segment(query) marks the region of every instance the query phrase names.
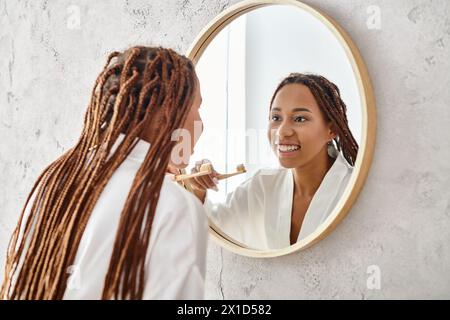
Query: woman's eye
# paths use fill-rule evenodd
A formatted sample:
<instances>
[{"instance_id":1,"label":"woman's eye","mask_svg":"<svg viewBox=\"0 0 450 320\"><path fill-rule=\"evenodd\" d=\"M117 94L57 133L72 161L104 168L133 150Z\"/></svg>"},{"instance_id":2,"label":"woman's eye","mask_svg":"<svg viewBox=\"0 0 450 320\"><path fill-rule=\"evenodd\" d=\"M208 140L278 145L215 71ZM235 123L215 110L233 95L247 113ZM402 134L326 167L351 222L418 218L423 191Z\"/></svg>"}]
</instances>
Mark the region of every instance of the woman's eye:
<instances>
[{"instance_id":1,"label":"woman's eye","mask_svg":"<svg viewBox=\"0 0 450 320\"><path fill-rule=\"evenodd\" d=\"M278 121L279 120L279 116L275 115L274 114L271 118L272 121Z\"/></svg>"},{"instance_id":2,"label":"woman's eye","mask_svg":"<svg viewBox=\"0 0 450 320\"><path fill-rule=\"evenodd\" d=\"M301 116L295 118L295 122L303 122L307 121L307 119Z\"/></svg>"}]
</instances>

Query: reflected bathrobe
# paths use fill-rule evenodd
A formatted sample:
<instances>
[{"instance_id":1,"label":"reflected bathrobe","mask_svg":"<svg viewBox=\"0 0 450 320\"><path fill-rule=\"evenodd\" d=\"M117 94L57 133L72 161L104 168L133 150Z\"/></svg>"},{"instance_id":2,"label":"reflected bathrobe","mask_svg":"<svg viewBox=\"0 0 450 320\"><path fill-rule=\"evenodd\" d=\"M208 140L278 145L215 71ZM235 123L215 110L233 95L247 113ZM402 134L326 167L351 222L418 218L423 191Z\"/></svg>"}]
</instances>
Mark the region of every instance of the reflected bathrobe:
<instances>
[{"instance_id":1,"label":"reflected bathrobe","mask_svg":"<svg viewBox=\"0 0 450 320\"><path fill-rule=\"evenodd\" d=\"M228 194L225 203L214 203L206 198L204 206L210 219L227 235L250 248L265 250L284 248L290 246L291 219L294 185L293 170L282 168L258 170L253 176L244 182L232 192ZM301 240L316 230L319 225L323 223L336 205L343 193L348 183L353 169L339 151L335 162L325 176L311 202L305 215L297 241Z\"/></svg>"}]
</instances>

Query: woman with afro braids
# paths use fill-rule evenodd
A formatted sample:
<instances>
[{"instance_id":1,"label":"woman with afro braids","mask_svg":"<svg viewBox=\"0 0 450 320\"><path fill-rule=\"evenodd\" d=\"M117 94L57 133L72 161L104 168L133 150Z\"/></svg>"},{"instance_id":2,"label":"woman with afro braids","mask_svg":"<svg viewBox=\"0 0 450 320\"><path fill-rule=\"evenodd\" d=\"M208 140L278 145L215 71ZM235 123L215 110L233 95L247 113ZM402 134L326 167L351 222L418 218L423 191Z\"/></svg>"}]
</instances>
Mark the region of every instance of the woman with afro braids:
<instances>
[{"instance_id":1,"label":"woman with afro braids","mask_svg":"<svg viewBox=\"0 0 450 320\"><path fill-rule=\"evenodd\" d=\"M168 166L182 168L186 167L197 137L191 134L190 149L183 149L183 162L173 155L173 148L181 143L176 129L193 130L195 120L201 122L198 109L201 103L200 86L191 61L169 49L142 47L133 47L123 52L114 52L109 56L106 66L97 79L85 117L83 130L76 145L47 167L37 180L27 200L9 245L4 279L1 290L2 299L202 299L204 291L205 259L207 243L207 221L200 201L167 176Z\"/></svg>"},{"instance_id":2,"label":"woman with afro braids","mask_svg":"<svg viewBox=\"0 0 450 320\"><path fill-rule=\"evenodd\" d=\"M204 202L204 206L212 220L224 233L250 248L267 250L286 248L305 238L312 233L326 220L341 197L351 176L358 152L358 146L348 126L346 105L341 98L339 88L323 76L311 74L293 73L281 81L276 89L270 102L268 129L268 136L272 149L279 161L280 168L259 170L228 195L225 203L213 203L206 197L207 189L217 189L217 171L207 176L198 177L191 183L198 198ZM198 161L198 166L207 161Z\"/></svg>"}]
</instances>

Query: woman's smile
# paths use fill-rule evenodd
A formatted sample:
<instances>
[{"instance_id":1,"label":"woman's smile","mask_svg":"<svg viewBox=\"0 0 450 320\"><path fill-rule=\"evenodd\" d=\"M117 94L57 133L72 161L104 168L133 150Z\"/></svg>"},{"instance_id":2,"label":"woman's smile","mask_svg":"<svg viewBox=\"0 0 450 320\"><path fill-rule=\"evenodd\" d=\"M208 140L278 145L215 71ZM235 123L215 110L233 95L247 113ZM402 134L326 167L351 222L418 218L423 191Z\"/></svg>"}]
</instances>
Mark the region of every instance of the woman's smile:
<instances>
[{"instance_id":1,"label":"woman's smile","mask_svg":"<svg viewBox=\"0 0 450 320\"><path fill-rule=\"evenodd\" d=\"M296 143L288 142L281 142L276 144L276 148L278 155L278 157L294 157L300 152L301 148L300 144Z\"/></svg>"}]
</instances>

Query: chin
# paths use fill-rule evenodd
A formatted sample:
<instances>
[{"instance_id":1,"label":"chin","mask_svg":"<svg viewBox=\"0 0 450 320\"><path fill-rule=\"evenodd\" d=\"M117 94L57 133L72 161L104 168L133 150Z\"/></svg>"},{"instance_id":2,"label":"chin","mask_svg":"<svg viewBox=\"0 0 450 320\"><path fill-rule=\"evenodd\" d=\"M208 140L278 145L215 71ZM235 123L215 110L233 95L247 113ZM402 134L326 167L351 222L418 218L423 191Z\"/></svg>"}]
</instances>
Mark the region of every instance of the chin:
<instances>
[{"instance_id":1,"label":"chin","mask_svg":"<svg viewBox=\"0 0 450 320\"><path fill-rule=\"evenodd\" d=\"M188 156L185 157L183 154L174 154L172 150L170 164L174 167L181 170L187 168L189 164L192 153ZM175 159L177 160L175 164ZM180 163L177 162L179 161Z\"/></svg>"},{"instance_id":2,"label":"chin","mask_svg":"<svg viewBox=\"0 0 450 320\"><path fill-rule=\"evenodd\" d=\"M298 155L294 157L283 157L278 154L277 150L273 150L276 156L281 167L285 168L286 169L291 169L299 167L301 165L302 161L300 157Z\"/></svg>"},{"instance_id":3,"label":"chin","mask_svg":"<svg viewBox=\"0 0 450 320\"><path fill-rule=\"evenodd\" d=\"M282 159L278 158L279 163L282 167L286 169L290 169L297 168L299 165L299 161L294 159Z\"/></svg>"},{"instance_id":4,"label":"chin","mask_svg":"<svg viewBox=\"0 0 450 320\"><path fill-rule=\"evenodd\" d=\"M188 162L187 164L185 163L179 163L181 164L177 164L174 166L178 169L183 170L181 169L186 169L188 166Z\"/></svg>"}]
</instances>

